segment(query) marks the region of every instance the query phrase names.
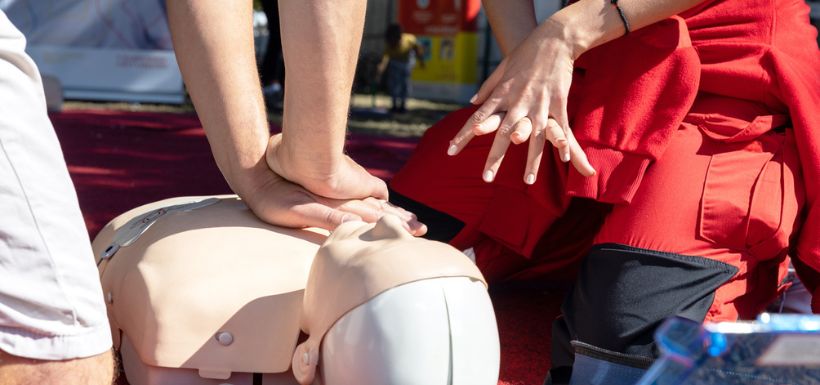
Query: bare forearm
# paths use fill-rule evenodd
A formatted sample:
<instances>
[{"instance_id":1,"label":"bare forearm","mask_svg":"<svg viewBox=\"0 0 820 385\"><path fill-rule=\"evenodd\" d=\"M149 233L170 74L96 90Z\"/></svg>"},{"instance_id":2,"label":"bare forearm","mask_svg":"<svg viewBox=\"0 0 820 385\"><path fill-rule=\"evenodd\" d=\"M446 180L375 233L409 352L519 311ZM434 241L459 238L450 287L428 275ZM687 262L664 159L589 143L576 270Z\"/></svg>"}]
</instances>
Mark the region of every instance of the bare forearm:
<instances>
[{"instance_id":1,"label":"bare forearm","mask_svg":"<svg viewBox=\"0 0 820 385\"><path fill-rule=\"evenodd\" d=\"M483 0L482 3L484 7L495 37L501 49L502 53L506 56L517 46L537 27L537 23L533 4L533 0Z\"/></svg>"},{"instance_id":2,"label":"bare forearm","mask_svg":"<svg viewBox=\"0 0 820 385\"><path fill-rule=\"evenodd\" d=\"M605 43L621 36L625 33L625 27L616 10L609 0L580 0L556 13L538 28L538 33L542 33L551 28L562 28L567 38L571 40L575 57L592 48ZM704 0L623 0L618 2L630 25L630 29L634 31L684 11L702 2Z\"/></svg>"},{"instance_id":3,"label":"bare forearm","mask_svg":"<svg viewBox=\"0 0 820 385\"><path fill-rule=\"evenodd\" d=\"M167 0L168 17L178 61L188 90L207 135L217 164L231 187L241 195L252 179L251 174L267 167L264 160L269 133L267 120L255 63L252 28L252 1L228 0Z\"/></svg>"},{"instance_id":4,"label":"bare forearm","mask_svg":"<svg viewBox=\"0 0 820 385\"><path fill-rule=\"evenodd\" d=\"M318 173L331 171L342 159L350 95L362 35L366 0L344 0L332 2L320 0L285 0L280 3L284 55L287 71L282 143L288 160L298 167L308 167L304 162L310 162L309 168Z\"/></svg>"}]
</instances>

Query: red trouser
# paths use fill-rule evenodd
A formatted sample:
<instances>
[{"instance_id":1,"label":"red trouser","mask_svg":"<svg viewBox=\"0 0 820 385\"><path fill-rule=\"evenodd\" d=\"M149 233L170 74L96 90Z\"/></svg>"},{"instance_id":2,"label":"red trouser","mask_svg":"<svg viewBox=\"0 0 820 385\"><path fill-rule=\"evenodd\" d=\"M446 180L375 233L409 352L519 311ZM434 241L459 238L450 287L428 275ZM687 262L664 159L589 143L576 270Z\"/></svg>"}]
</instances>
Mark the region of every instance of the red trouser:
<instances>
[{"instance_id":1,"label":"red trouser","mask_svg":"<svg viewBox=\"0 0 820 385\"><path fill-rule=\"evenodd\" d=\"M803 197L798 160L790 129L771 131L784 119L719 119L712 115L692 115L683 123L661 158L648 169L632 202L624 205L609 206L586 200L553 195L537 201L520 192L527 190L522 181L526 146L512 146L495 182L489 185L481 180L482 170L493 136L478 137L457 157L447 157L446 150L449 141L461 127L470 111L463 110L451 114L427 132L413 157L391 183L392 189L409 198L460 220L466 225L451 243L460 248L474 247L479 267L490 281L543 278L567 266L575 266L593 244L615 243L638 248L712 259L736 266L738 273L718 289L705 320L718 321L752 317L774 296L786 272L786 254L790 237L795 230ZM560 195L563 165L553 157L545 157L543 166L553 181L540 174L537 182L545 194ZM525 256L511 244L521 232L540 231L538 243L531 255Z\"/></svg>"}]
</instances>

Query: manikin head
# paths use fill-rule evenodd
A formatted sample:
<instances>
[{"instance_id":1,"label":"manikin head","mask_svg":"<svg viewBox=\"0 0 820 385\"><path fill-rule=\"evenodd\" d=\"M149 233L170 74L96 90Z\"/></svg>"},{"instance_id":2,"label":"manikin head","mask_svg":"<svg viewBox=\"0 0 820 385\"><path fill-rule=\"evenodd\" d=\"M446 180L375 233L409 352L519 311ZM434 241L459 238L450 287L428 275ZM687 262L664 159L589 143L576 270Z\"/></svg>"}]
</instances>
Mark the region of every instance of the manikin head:
<instances>
[{"instance_id":1,"label":"manikin head","mask_svg":"<svg viewBox=\"0 0 820 385\"><path fill-rule=\"evenodd\" d=\"M483 278L473 263L461 253L446 244L413 237L404 230L399 219L392 216L385 216L375 224L346 223L333 232L316 254L307 283L302 311L302 330L311 336L298 346L294 354L292 370L300 383L305 385L317 382L323 385L365 384L451 384L476 385L497 383L499 347L495 319Z\"/></svg>"},{"instance_id":2,"label":"manikin head","mask_svg":"<svg viewBox=\"0 0 820 385\"><path fill-rule=\"evenodd\" d=\"M253 373L262 378L262 384L293 385L298 380L304 384L496 384L500 351L494 316L482 276L466 257L447 245L410 237L396 217L387 216L375 224L347 223L328 237L320 231L283 229L259 222L236 197L220 197L210 204L187 211L180 206L203 198L177 198L137 208L113 220L94 241L95 252L100 255L113 243L121 243L115 254L101 263L102 279L116 344L121 351L127 378L132 385L165 384L254 384ZM150 217L149 228L129 243L117 235ZM300 328L310 337L296 348ZM292 361L294 375L287 372Z\"/></svg>"}]
</instances>

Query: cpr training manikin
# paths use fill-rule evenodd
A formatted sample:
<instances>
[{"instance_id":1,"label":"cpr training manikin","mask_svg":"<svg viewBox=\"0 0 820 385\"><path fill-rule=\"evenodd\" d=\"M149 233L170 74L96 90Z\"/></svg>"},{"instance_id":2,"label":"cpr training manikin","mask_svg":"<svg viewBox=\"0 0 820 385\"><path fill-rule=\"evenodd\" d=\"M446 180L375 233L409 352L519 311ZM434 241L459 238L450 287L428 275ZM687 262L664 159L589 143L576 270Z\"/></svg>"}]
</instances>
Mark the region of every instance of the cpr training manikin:
<instances>
[{"instance_id":1,"label":"cpr training manikin","mask_svg":"<svg viewBox=\"0 0 820 385\"><path fill-rule=\"evenodd\" d=\"M120 351L125 374L130 385L348 385L357 384L380 385L488 385L497 383L500 351L495 317L482 274L466 256L448 245L410 236L398 218L387 214L375 224L347 222L329 235L322 230L281 228L259 221L236 196L174 198L138 207L112 220L93 241L116 348Z\"/></svg>"}]
</instances>

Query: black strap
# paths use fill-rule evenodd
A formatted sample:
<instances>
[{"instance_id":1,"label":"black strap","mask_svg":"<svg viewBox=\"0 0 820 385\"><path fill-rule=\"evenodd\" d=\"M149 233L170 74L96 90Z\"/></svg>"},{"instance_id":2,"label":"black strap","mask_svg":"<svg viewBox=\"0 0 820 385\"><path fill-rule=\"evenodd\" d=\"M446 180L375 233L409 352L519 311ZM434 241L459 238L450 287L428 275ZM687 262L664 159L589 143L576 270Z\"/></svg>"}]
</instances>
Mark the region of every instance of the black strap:
<instances>
[{"instance_id":1,"label":"black strap","mask_svg":"<svg viewBox=\"0 0 820 385\"><path fill-rule=\"evenodd\" d=\"M610 0L610 3L614 6L617 11L619 16L623 23L625 28L625 35L626 35L630 33L630 26L628 21L623 11L618 4L618 0Z\"/></svg>"}]
</instances>

